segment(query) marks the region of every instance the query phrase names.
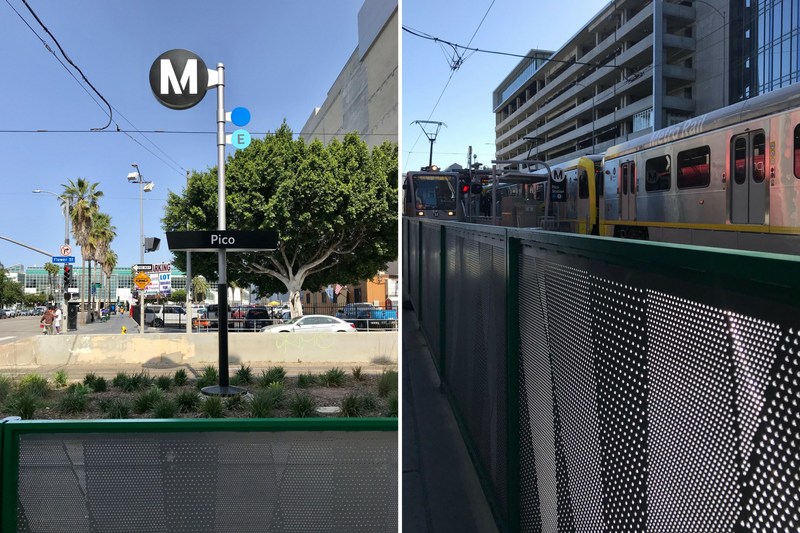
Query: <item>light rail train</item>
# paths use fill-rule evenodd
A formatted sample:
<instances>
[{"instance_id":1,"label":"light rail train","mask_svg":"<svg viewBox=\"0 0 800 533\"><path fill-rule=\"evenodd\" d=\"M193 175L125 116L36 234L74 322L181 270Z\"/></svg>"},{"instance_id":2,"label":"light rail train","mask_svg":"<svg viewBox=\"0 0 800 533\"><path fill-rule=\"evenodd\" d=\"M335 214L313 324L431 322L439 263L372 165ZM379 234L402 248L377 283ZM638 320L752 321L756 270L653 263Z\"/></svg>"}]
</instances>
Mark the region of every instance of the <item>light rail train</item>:
<instances>
[{"instance_id":1,"label":"light rail train","mask_svg":"<svg viewBox=\"0 0 800 533\"><path fill-rule=\"evenodd\" d=\"M520 224L511 217L503 217L503 222L512 225L534 225L578 233L800 255L800 84L795 84L697 117L610 148L603 154L582 157L552 166L552 177L548 180L544 170L533 171L530 184L516 184L519 207L550 192L547 201L537 203L540 215L535 223Z\"/></svg>"}]
</instances>

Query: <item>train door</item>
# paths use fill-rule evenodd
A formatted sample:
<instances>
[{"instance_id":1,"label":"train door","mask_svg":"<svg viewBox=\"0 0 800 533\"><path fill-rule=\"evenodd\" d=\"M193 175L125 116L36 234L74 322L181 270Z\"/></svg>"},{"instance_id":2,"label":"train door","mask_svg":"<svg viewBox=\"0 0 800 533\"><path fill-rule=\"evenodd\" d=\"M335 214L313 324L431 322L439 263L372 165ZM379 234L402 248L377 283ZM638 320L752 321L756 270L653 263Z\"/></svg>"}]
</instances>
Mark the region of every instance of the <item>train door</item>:
<instances>
[{"instance_id":1,"label":"train door","mask_svg":"<svg viewBox=\"0 0 800 533\"><path fill-rule=\"evenodd\" d=\"M754 224L764 224L767 198L767 190L765 181L766 173L766 149L765 134L763 130L758 130L733 137L731 143L731 166L732 170L731 191L731 223Z\"/></svg>"},{"instance_id":2,"label":"train door","mask_svg":"<svg viewBox=\"0 0 800 533\"><path fill-rule=\"evenodd\" d=\"M620 220L636 220L636 180L635 163L631 161L620 164Z\"/></svg>"}]
</instances>

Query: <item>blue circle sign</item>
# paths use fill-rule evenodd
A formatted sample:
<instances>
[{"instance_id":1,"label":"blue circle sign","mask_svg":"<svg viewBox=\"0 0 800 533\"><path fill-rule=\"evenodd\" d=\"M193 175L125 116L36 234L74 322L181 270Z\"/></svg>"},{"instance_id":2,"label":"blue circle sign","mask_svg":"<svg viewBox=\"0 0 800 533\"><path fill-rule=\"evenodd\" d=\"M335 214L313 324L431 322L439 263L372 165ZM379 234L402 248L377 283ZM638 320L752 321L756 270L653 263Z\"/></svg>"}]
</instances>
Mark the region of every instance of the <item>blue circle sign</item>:
<instances>
[{"instance_id":1,"label":"blue circle sign","mask_svg":"<svg viewBox=\"0 0 800 533\"><path fill-rule=\"evenodd\" d=\"M235 148L239 149L243 149L250 145L251 141L251 136L249 132L243 129L239 129L232 132L231 143Z\"/></svg>"},{"instance_id":2,"label":"blue circle sign","mask_svg":"<svg viewBox=\"0 0 800 533\"><path fill-rule=\"evenodd\" d=\"M238 107L233 109L231 113L231 120L235 125L240 126L244 126L248 124L251 118L250 111L246 108L242 107Z\"/></svg>"}]
</instances>

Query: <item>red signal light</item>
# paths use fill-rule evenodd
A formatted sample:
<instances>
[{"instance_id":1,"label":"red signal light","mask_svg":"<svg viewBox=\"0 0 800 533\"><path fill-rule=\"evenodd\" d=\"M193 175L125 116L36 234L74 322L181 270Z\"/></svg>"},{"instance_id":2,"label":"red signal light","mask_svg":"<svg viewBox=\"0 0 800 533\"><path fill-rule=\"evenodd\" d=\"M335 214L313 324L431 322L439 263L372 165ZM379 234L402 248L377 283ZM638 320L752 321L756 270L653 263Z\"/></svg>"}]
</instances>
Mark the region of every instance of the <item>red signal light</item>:
<instances>
[{"instance_id":1,"label":"red signal light","mask_svg":"<svg viewBox=\"0 0 800 533\"><path fill-rule=\"evenodd\" d=\"M462 194L467 194L470 190L470 186L467 184L465 184L461 186L461 190Z\"/></svg>"}]
</instances>

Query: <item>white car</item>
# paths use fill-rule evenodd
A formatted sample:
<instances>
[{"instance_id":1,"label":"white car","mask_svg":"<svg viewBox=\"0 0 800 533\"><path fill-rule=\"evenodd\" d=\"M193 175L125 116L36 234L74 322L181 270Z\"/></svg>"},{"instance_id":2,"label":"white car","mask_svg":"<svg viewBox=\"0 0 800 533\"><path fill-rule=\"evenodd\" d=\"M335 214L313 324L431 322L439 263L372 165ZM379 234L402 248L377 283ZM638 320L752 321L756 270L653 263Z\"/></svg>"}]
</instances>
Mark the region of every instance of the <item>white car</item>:
<instances>
[{"instance_id":1,"label":"white car","mask_svg":"<svg viewBox=\"0 0 800 533\"><path fill-rule=\"evenodd\" d=\"M267 326L261 329L261 333L287 333L291 332L304 333L333 332L355 332L356 328L354 324L345 321L338 318L326 315L306 315L301 317L296 317L288 322L276 325Z\"/></svg>"}]
</instances>

